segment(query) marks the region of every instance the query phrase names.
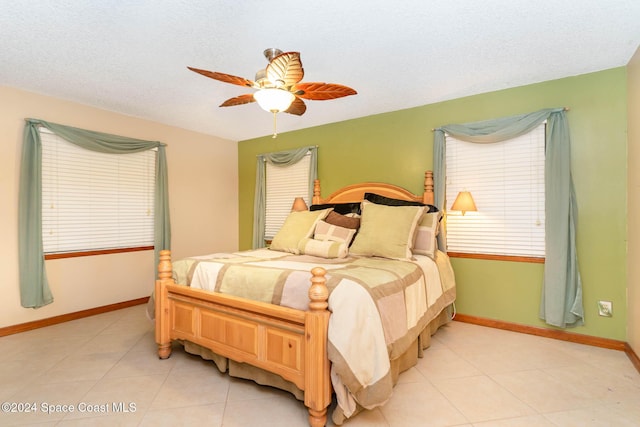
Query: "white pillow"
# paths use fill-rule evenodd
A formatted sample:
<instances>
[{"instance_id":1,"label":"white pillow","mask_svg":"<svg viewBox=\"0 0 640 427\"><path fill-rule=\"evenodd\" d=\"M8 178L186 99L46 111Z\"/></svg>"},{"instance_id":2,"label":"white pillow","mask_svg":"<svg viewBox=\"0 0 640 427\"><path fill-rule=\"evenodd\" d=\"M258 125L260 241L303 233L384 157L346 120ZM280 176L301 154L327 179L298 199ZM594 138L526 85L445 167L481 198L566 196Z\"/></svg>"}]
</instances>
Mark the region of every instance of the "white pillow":
<instances>
[{"instance_id":1,"label":"white pillow","mask_svg":"<svg viewBox=\"0 0 640 427\"><path fill-rule=\"evenodd\" d=\"M303 254L326 258L343 258L347 256L348 252L348 248L347 243L328 240L324 241L308 238L301 241L299 245L299 252Z\"/></svg>"}]
</instances>

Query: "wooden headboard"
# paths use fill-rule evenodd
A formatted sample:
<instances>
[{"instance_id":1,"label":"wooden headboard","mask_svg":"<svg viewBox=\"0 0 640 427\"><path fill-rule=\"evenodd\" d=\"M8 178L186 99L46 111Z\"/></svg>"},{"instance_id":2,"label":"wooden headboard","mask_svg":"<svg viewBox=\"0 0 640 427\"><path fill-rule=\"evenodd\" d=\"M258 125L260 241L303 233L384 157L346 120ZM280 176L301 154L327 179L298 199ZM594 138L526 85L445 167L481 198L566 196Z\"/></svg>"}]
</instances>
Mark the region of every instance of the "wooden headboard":
<instances>
[{"instance_id":1,"label":"wooden headboard","mask_svg":"<svg viewBox=\"0 0 640 427\"><path fill-rule=\"evenodd\" d=\"M426 171L424 177L424 191L422 195L416 195L401 187L391 184L372 182L368 182L346 186L334 192L326 198L321 197L320 181L316 180L314 186L313 204L359 202L363 200L365 192L374 193L384 196L398 199L421 202L427 204L434 205L434 184L432 171Z\"/></svg>"}]
</instances>

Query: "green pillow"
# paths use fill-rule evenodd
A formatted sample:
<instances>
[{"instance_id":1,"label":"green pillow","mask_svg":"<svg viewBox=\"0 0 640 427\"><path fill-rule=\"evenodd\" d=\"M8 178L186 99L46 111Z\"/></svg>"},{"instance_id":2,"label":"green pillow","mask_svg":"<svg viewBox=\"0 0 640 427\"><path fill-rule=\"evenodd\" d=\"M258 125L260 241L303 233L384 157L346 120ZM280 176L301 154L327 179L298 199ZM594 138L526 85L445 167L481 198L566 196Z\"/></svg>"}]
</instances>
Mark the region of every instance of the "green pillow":
<instances>
[{"instance_id":1,"label":"green pillow","mask_svg":"<svg viewBox=\"0 0 640 427\"><path fill-rule=\"evenodd\" d=\"M350 249L350 254L364 256L377 256L394 259L405 260L412 259L412 248L417 224L425 212L425 206L390 206L371 203L365 200L362 204L361 226Z\"/></svg>"},{"instance_id":2,"label":"green pillow","mask_svg":"<svg viewBox=\"0 0 640 427\"><path fill-rule=\"evenodd\" d=\"M298 246L301 241L312 236L314 232L317 222L325 218L332 209L328 209L313 211L297 211L291 212L285 221L282 227L273 239L270 247L271 249L296 254L300 253Z\"/></svg>"}]
</instances>

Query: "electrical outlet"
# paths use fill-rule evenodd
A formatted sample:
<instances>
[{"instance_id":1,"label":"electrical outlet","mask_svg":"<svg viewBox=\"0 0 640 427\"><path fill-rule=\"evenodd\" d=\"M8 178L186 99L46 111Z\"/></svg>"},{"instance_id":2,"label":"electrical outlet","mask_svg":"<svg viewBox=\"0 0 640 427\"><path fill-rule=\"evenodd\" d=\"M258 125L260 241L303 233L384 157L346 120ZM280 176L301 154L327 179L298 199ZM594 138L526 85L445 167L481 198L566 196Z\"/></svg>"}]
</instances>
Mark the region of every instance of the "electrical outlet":
<instances>
[{"instance_id":1,"label":"electrical outlet","mask_svg":"<svg viewBox=\"0 0 640 427\"><path fill-rule=\"evenodd\" d=\"M602 301L598 301L598 311L600 316L608 317L612 317L612 302L610 301L604 301L600 300Z\"/></svg>"}]
</instances>

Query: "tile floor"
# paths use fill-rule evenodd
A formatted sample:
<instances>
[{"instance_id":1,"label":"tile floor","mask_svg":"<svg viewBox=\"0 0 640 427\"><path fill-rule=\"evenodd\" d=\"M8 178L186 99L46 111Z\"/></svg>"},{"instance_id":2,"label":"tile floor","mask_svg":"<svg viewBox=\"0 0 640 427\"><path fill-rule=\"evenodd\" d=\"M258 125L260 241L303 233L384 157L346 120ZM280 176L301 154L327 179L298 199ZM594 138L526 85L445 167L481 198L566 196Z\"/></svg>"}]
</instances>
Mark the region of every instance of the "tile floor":
<instances>
[{"instance_id":1,"label":"tile floor","mask_svg":"<svg viewBox=\"0 0 640 427\"><path fill-rule=\"evenodd\" d=\"M152 325L145 315L145 306L137 306L58 325L0 338L0 402L14 402L12 409L23 409L20 413L0 411L0 425L79 426L171 426L282 427L307 426L304 405L287 393L221 374L212 364L176 348L170 360L159 360L156 356ZM640 376L623 352L598 348L456 322L452 322L439 330L425 356L417 366L402 374L391 399L385 406L359 415L345 423L346 427L456 426L640 426Z\"/></svg>"}]
</instances>

